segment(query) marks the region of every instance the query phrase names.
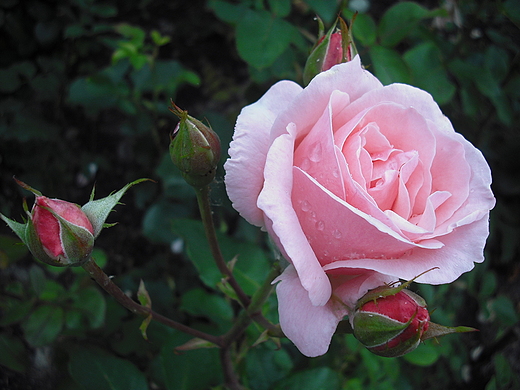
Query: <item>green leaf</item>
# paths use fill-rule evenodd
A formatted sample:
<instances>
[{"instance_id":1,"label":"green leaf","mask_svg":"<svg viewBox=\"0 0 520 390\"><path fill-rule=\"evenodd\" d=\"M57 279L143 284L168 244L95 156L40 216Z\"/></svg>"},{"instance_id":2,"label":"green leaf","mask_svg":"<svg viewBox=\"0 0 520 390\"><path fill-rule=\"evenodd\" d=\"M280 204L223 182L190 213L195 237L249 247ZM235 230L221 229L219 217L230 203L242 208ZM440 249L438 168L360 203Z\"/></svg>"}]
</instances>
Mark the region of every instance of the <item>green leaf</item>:
<instances>
[{"instance_id":1,"label":"green leaf","mask_svg":"<svg viewBox=\"0 0 520 390\"><path fill-rule=\"evenodd\" d=\"M22 325L25 335L26 340L31 346L36 347L44 346L52 343L60 333L64 322L64 313L62 308L51 305L42 305L36 309Z\"/></svg>"},{"instance_id":2,"label":"green leaf","mask_svg":"<svg viewBox=\"0 0 520 390\"><path fill-rule=\"evenodd\" d=\"M209 389L216 385L222 381L221 375L222 371L219 358L219 352L215 349L198 349L189 351L182 354L178 354L174 352L174 348L189 341L190 337L179 332L176 332L166 343L163 347L155 363L155 373L161 380L167 390L202 390Z\"/></svg>"},{"instance_id":3,"label":"green leaf","mask_svg":"<svg viewBox=\"0 0 520 390\"><path fill-rule=\"evenodd\" d=\"M338 10L338 2L334 1L312 0L303 0L312 10L316 12L323 21L327 24L331 24L337 16Z\"/></svg>"},{"instance_id":4,"label":"green leaf","mask_svg":"<svg viewBox=\"0 0 520 390\"><path fill-rule=\"evenodd\" d=\"M138 290L137 295L138 295L138 299L142 306L149 308L151 308L152 304L150 296L148 292L142 279L141 279ZM152 315L150 314L144 319L139 328L141 332L144 339L148 341L148 337L146 332L149 325L152 319Z\"/></svg>"},{"instance_id":5,"label":"green leaf","mask_svg":"<svg viewBox=\"0 0 520 390\"><path fill-rule=\"evenodd\" d=\"M442 62L442 54L439 48L432 42L426 42L416 46L404 54L404 59L411 70L412 76L412 83L416 86L429 92L438 104L446 104L452 99L456 89L452 82L448 78L446 71Z\"/></svg>"},{"instance_id":6,"label":"green leaf","mask_svg":"<svg viewBox=\"0 0 520 390\"><path fill-rule=\"evenodd\" d=\"M376 77L385 85L397 82L410 84L411 80L410 71L407 65L404 61L399 53L391 49L376 45L375 45L370 48L370 55Z\"/></svg>"},{"instance_id":7,"label":"green leaf","mask_svg":"<svg viewBox=\"0 0 520 390\"><path fill-rule=\"evenodd\" d=\"M268 2L271 12L275 15L279 17L285 17L289 15L291 10L291 0L268 0Z\"/></svg>"},{"instance_id":8,"label":"green leaf","mask_svg":"<svg viewBox=\"0 0 520 390\"><path fill-rule=\"evenodd\" d=\"M426 343L422 343L414 350L404 355L403 358L409 362L415 365L424 367L433 365L440 357L440 348L434 345L430 342Z\"/></svg>"},{"instance_id":9,"label":"green leaf","mask_svg":"<svg viewBox=\"0 0 520 390\"><path fill-rule=\"evenodd\" d=\"M261 69L273 64L276 59L286 50L291 42L296 41L299 37L299 32L294 26L282 19L275 17L268 12L263 10L257 11L248 10L239 21L236 30L236 41L238 53L247 63L256 68Z\"/></svg>"},{"instance_id":10,"label":"green leaf","mask_svg":"<svg viewBox=\"0 0 520 390\"><path fill-rule=\"evenodd\" d=\"M274 390L337 390L341 389L341 375L329 367L321 367L297 373L286 379L281 380L274 388Z\"/></svg>"},{"instance_id":11,"label":"green leaf","mask_svg":"<svg viewBox=\"0 0 520 390\"><path fill-rule=\"evenodd\" d=\"M246 367L247 377L249 381L248 385L255 390L267 390L271 388L274 383L286 377L293 367L293 363L288 353L284 349L276 350L270 349L264 346L259 346L249 350L246 356Z\"/></svg>"},{"instance_id":12,"label":"green leaf","mask_svg":"<svg viewBox=\"0 0 520 390\"><path fill-rule=\"evenodd\" d=\"M0 365L4 366L10 369L21 373L25 373L27 369L29 361L27 351L22 341L18 338L2 333L0 336L0 349L3 353L0 353Z\"/></svg>"},{"instance_id":13,"label":"green leaf","mask_svg":"<svg viewBox=\"0 0 520 390\"><path fill-rule=\"evenodd\" d=\"M220 331L225 332L231 325L233 317L233 311L228 301L219 295L211 294L201 289L191 289L182 296L181 309L197 317L206 317L219 326Z\"/></svg>"},{"instance_id":14,"label":"green leaf","mask_svg":"<svg viewBox=\"0 0 520 390\"><path fill-rule=\"evenodd\" d=\"M0 235L0 267L4 268L18 260L27 255L28 251L27 247L21 243L19 239L14 237L11 235Z\"/></svg>"},{"instance_id":15,"label":"green leaf","mask_svg":"<svg viewBox=\"0 0 520 390\"><path fill-rule=\"evenodd\" d=\"M223 21L234 24L238 23L242 18L244 14L248 11L248 8L241 4L236 5L225 1L215 0L210 0L207 4L209 8L213 10L218 18Z\"/></svg>"},{"instance_id":16,"label":"green leaf","mask_svg":"<svg viewBox=\"0 0 520 390\"><path fill-rule=\"evenodd\" d=\"M389 48L395 46L407 36L418 25L419 21L429 15L429 11L422 6L414 2L399 2L387 10L381 19L378 29L378 36L381 45Z\"/></svg>"},{"instance_id":17,"label":"green leaf","mask_svg":"<svg viewBox=\"0 0 520 390\"><path fill-rule=\"evenodd\" d=\"M499 295L492 303L492 308L496 315L498 322L506 326L512 326L519 320L518 316L516 312L515 306L511 300L511 299L504 295Z\"/></svg>"},{"instance_id":18,"label":"green leaf","mask_svg":"<svg viewBox=\"0 0 520 390\"><path fill-rule=\"evenodd\" d=\"M238 260L233 271L237 280L247 294L253 294L263 281L270 269L270 265L265 254L257 245L241 242L222 234L217 235L225 261L228 262L238 255ZM222 278L222 276L215 263L207 243L202 223L199 221L184 219L177 219L172 221L173 231L177 234L185 239L188 256L198 270L200 278L208 287L215 288Z\"/></svg>"},{"instance_id":19,"label":"green leaf","mask_svg":"<svg viewBox=\"0 0 520 390\"><path fill-rule=\"evenodd\" d=\"M147 390L148 388L146 377L135 365L128 361L111 355L99 349L77 347L70 352L69 372L73 379L86 390Z\"/></svg>"},{"instance_id":20,"label":"green leaf","mask_svg":"<svg viewBox=\"0 0 520 390\"><path fill-rule=\"evenodd\" d=\"M94 286L90 286L79 291L74 297L75 302L73 306L80 310L87 319L91 328L95 329L101 327L104 323L106 311L106 302L104 296L98 288Z\"/></svg>"},{"instance_id":21,"label":"green leaf","mask_svg":"<svg viewBox=\"0 0 520 390\"><path fill-rule=\"evenodd\" d=\"M6 326L17 323L21 321L28 316L32 309L34 304L34 299L21 301L19 299L4 297L2 302L0 306L2 310L2 316L0 316L0 326Z\"/></svg>"},{"instance_id":22,"label":"green leaf","mask_svg":"<svg viewBox=\"0 0 520 390\"><path fill-rule=\"evenodd\" d=\"M370 15L366 14L358 14L352 26L353 33L355 40L358 40L362 45L367 46L371 46L375 44L376 40L377 27L373 19Z\"/></svg>"}]
</instances>

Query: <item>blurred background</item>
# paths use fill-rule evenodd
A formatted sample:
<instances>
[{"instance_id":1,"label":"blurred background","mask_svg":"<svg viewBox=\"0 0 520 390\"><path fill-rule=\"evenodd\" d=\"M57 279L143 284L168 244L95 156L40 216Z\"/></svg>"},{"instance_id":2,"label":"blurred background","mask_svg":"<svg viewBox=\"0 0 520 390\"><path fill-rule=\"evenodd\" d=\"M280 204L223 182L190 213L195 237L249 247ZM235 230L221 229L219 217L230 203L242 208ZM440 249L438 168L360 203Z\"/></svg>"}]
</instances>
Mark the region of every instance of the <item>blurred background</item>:
<instances>
[{"instance_id":1,"label":"blurred background","mask_svg":"<svg viewBox=\"0 0 520 390\"><path fill-rule=\"evenodd\" d=\"M0 9L0 213L21 222L24 196L31 206L33 198L14 183L13 175L50 196L84 205L95 185L97 199L144 176L156 180L132 188L108 220L119 224L104 231L96 242L95 259L123 290L135 296L141 278L145 283L155 311L215 335L227 331L237 311L218 290L220 276L211 263L193 193L170 162L168 153L169 135L178 121L168 110L169 98L192 115L211 124L222 140L224 163L235 120L242 107L257 100L275 81L288 78L301 84L302 68L318 33L317 14L330 27L339 14L348 20L357 12L353 33L363 64L385 84L401 81L429 91L459 131L483 152L492 168L497 205L493 211L485 262L450 285L412 287L429 303L434 323L474 326L481 332L443 337L438 343L429 340L407 356L391 360L370 354L351 335L336 335L327 355L311 359L302 356L290 342L283 341L279 351L271 341L249 349L261 330L251 326L235 358L243 384L252 390L463 389L520 389L520 157L520 3L516 0L456 0L411 2L363 0L185 0L160 1L150 0L1 0ZM217 351L208 349L176 354L173 348L190 338L152 322L145 341L139 329L142 318L136 318L104 294L82 269L57 269L34 261L3 222L0 227L0 389L85 389L161 389L174 390L221 389L222 376ZM246 292L253 293L265 277L274 258L265 235L239 218L226 197L221 166L211 194L224 255L228 261L241 252L235 271ZM270 320L277 321L276 296L271 297L263 309Z\"/></svg>"}]
</instances>

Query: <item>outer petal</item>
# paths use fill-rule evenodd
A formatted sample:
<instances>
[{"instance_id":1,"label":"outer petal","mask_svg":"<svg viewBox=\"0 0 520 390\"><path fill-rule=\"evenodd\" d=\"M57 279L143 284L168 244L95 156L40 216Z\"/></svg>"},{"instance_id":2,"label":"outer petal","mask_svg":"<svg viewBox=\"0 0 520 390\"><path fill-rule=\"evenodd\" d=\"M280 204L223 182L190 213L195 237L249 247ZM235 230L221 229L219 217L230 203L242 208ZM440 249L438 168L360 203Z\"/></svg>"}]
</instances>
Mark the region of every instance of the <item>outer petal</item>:
<instances>
[{"instance_id":1,"label":"outer petal","mask_svg":"<svg viewBox=\"0 0 520 390\"><path fill-rule=\"evenodd\" d=\"M356 260L339 261L323 266L328 273L335 269L348 268L363 268L372 270L401 279L410 280L427 270L435 267L439 267L423 275L416 280L420 283L437 284L450 283L457 279L461 274L470 271L474 266L474 262L478 263L484 261L483 251L489 231L488 212L480 219L470 224L458 227L450 234L439 238L444 244L443 248L435 249L416 248L399 258L393 259L374 259L368 258Z\"/></svg>"},{"instance_id":2,"label":"outer petal","mask_svg":"<svg viewBox=\"0 0 520 390\"><path fill-rule=\"evenodd\" d=\"M224 166L226 173L225 179L227 191L235 209L249 222L258 226L263 226L263 214L256 206L256 200L262 188L264 180L263 173L266 158L270 143L270 135L271 127L275 119L303 89L297 84L290 81L281 81L271 87L261 99L255 103L244 108L238 118L235 128L235 132L229 150L230 159L228 159Z\"/></svg>"},{"instance_id":3,"label":"outer petal","mask_svg":"<svg viewBox=\"0 0 520 390\"><path fill-rule=\"evenodd\" d=\"M324 305L329 299L331 295L331 285L320 265L303 231L292 204L291 195L293 183L293 163L294 135L296 131L293 126L288 126L288 134L282 135L274 141L269 151L264 173L265 184L258 198L258 207L264 212L266 220L265 225L269 234L275 237L275 241L279 243L286 255L297 271L303 287L308 291L309 297L314 305Z\"/></svg>"},{"instance_id":4,"label":"outer petal","mask_svg":"<svg viewBox=\"0 0 520 390\"><path fill-rule=\"evenodd\" d=\"M307 134L325 110L333 91L337 90L348 94L351 102L359 98L369 91L381 89L382 85L379 80L369 72L364 70L360 62L359 56L356 56L352 61L334 66L330 70L321 73L314 77L307 87L295 98L287 108L276 120L273 126L271 137L273 139L284 133L286 127L290 122L294 123L298 129L298 137L302 137ZM336 122L335 116L333 121ZM334 124L334 128L338 127Z\"/></svg>"},{"instance_id":5,"label":"outer petal","mask_svg":"<svg viewBox=\"0 0 520 390\"><path fill-rule=\"evenodd\" d=\"M322 355L328 350L329 345L338 323L347 313L345 308L340 305L335 306L334 302L331 299L325 306L314 306L310 300L309 295L305 288L301 284L297 272L293 266L289 266L277 280L281 282L277 284L277 294L279 305L279 318L281 327L286 336L295 344L302 354L311 357Z\"/></svg>"}]
</instances>

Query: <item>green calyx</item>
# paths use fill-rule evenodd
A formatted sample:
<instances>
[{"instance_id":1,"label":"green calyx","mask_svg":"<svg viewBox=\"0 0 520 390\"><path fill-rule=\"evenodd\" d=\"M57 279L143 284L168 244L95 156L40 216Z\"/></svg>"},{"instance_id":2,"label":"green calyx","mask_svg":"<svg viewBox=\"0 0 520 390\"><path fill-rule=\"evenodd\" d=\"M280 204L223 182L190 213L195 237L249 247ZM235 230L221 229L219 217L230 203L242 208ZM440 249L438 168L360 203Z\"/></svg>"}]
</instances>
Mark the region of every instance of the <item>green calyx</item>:
<instances>
[{"instance_id":1,"label":"green calyx","mask_svg":"<svg viewBox=\"0 0 520 390\"><path fill-rule=\"evenodd\" d=\"M220 141L218 135L210 128L178 107L171 101L170 111L179 117L180 121L174 133L172 134L169 149L172 161L176 167L180 169L181 173L188 184L198 188L202 188L212 182L215 176L217 167L220 157Z\"/></svg>"}]
</instances>

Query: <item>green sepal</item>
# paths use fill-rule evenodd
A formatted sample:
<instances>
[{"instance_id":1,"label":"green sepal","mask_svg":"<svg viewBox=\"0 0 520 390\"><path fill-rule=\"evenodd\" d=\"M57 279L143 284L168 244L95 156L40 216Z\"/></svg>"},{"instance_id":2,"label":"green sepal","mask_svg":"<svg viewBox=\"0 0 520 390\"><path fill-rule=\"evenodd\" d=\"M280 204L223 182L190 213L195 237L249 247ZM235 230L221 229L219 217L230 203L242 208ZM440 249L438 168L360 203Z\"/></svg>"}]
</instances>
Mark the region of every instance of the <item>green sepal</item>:
<instances>
[{"instance_id":1,"label":"green sepal","mask_svg":"<svg viewBox=\"0 0 520 390\"><path fill-rule=\"evenodd\" d=\"M323 22L318 17L318 22L320 25L320 35L318 39L318 44L315 45L310 54L306 62L303 73L303 81L305 86L309 84L312 79L321 72L323 62L326 56L331 36L335 30L337 22L331 27L321 42L319 41L323 36Z\"/></svg>"},{"instance_id":2,"label":"green sepal","mask_svg":"<svg viewBox=\"0 0 520 390\"><path fill-rule=\"evenodd\" d=\"M375 354L379 356L386 357L398 357L406 354L417 348L421 340L420 336L421 332L416 332L415 336L403 341L396 345L390 348L383 345L371 347L367 347L368 350Z\"/></svg>"},{"instance_id":3,"label":"green sepal","mask_svg":"<svg viewBox=\"0 0 520 390\"><path fill-rule=\"evenodd\" d=\"M175 348L176 353L177 352L181 352L198 349L205 348L215 348L219 347L215 344L209 341L199 338L193 338L184 344Z\"/></svg>"},{"instance_id":4,"label":"green sepal","mask_svg":"<svg viewBox=\"0 0 520 390\"><path fill-rule=\"evenodd\" d=\"M354 335L366 348L379 346L393 339L407 329L414 317L414 315L408 322L404 323L376 313L363 312L359 312L354 315L353 323Z\"/></svg>"},{"instance_id":5,"label":"green sepal","mask_svg":"<svg viewBox=\"0 0 520 390\"><path fill-rule=\"evenodd\" d=\"M73 224L66 220L51 209L51 208L40 206L48 211L57 219L60 226L60 237L66 258L57 260L62 266L80 266L89 259L93 249L94 243L94 235L84 227Z\"/></svg>"},{"instance_id":6,"label":"green sepal","mask_svg":"<svg viewBox=\"0 0 520 390\"><path fill-rule=\"evenodd\" d=\"M10 219L0 213L0 220L1 218L22 241L26 246L27 244L26 239L26 235L27 223L20 223L16 221Z\"/></svg>"},{"instance_id":7,"label":"green sepal","mask_svg":"<svg viewBox=\"0 0 520 390\"><path fill-rule=\"evenodd\" d=\"M426 303L423 298L416 294L405 289L411 285L415 280L426 273L439 268L437 267L433 267L416 276L412 279L403 283L396 287L391 287L391 285L387 285L378 287L367 292L363 297L359 299L356 305L356 311L360 308L365 304L370 301L375 301L380 298L396 295L398 293L403 290L415 300L421 306L426 307Z\"/></svg>"},{"instance_id":8,"label":"green sepal","mask_svg":"<svg viewBox=\"0 0 520 390\"><path fill-rule=\"evenodd\" d=\"M150 179L139 179L126 185L120 190L104 198L96 200L93 200L94 196L94 190L92 191L89 202L82 206L83 211L92 224L94 232L94 238L97 238L103 228L107 226L105 222L110 212L119 202L119 201L128 189L133 186L144 181L153 181Z\"/></svg>"},{"instance_id":9,"label":"green sepal","mask_svg":"<svg viewBox=\"0 0 520 390\"><path fill-rule=\"evenodd\" d=\"M479 330L474 328L465 326L449 327L443 326L429 321L429 326L427 330L420 339L423 340L434 338L454 333L461 333L478 331Z\"/></svg>"}]
</instances>

